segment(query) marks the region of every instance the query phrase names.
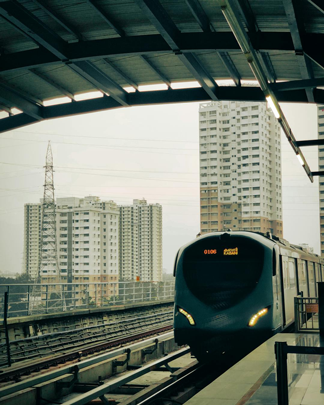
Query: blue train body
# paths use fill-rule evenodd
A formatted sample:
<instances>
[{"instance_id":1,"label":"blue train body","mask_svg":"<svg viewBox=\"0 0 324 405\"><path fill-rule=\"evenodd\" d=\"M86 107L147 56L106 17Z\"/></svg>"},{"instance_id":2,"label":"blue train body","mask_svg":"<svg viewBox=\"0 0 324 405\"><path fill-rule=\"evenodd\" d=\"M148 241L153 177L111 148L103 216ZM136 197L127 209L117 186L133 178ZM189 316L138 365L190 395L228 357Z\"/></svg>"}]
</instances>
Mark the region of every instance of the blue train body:
<instances>
[{"instance_id":1,"label":"blue train body","mask_svg":"<svg viewBox=\"0 0 324 405\"><path fill-rule=\"evenodd\" d=\"M203 359L211 355L220 355L234 352L237 348L251 350L275 333L279 332L294 322L294 314L293 297L300 293L306 296L316 296L315 282L322 281L323 272L322 259L316 255L307 252L299 246L291 245L286 240L251 232L224 232L211 233L196 239L180 249L176 258L174 272L176 278L174 324L175 339L178 344L188 344L198 359Z\"/></svg>"}]
</instances>

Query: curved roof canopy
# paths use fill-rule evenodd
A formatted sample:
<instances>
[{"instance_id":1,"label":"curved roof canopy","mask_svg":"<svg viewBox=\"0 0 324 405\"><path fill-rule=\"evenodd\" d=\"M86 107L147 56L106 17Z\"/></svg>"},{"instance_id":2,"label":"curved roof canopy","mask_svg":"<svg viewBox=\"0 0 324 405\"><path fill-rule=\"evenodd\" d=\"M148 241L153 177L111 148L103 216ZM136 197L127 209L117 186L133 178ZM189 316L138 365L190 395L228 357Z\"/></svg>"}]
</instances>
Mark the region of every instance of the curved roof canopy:
<instances>
[{"instance_id":1,"label":"curved roof canopy","mask_svg":"<svg viewBox=\"0 0 324 405\"><path fill-rule=\"evenodd\" d=\"M264 101L266 96L271 96L280 113L281 124L288 138L290 129L278 106L278 102L297 102L324 103L324 64L322 45L324 41L324 10L318 0L74 0L30 0L8 1L0 0L0 110L8 114L0 120L0 133L12 129L46 119L120 107L149 104L210 100ZM101 97L81 101L81 94L94 91ZM163 89L147 91L143 85L159 85ZM195 82L192 88L183 88L182 82ZM301 153L293 137L291 141L297 155ZM257 79L259 86L250 81Z\"/></svg>"},{"instance_id":2,"label":"curved roof canopy","mask_svg":"<svg viewBox=\"0 0 324 405\"><path fill-rule=\"evenodd\" d=\"M324 55L320 45L324 43L324 14L317 1L285 0L242 0L238 1L190 0L22 0L18 1L0 1L0 109L12 114L11 108L22 110L22 114L11 116L0 121L0 132L44 119L124 106L158 103L205 100L264 100L265 96L258 86L245 84L245 80L256 79L243 53L222 10L227 3L231 6L244 29L273 92L279 101L324 103L324 91L317 88L324 84ZM100 91L104 97L85 101L76 101L78 94L91 91ZM197 81L202 87L180 90L172 85L184 81ZM167 91L142 91L141 86L162 83ZM45 106L52 98L57 98L57 106ZM230 86L224 87L220 79L231 79ZM59 103L62 97L72 103L68 104Z\"/></svg>"}]
</instances>

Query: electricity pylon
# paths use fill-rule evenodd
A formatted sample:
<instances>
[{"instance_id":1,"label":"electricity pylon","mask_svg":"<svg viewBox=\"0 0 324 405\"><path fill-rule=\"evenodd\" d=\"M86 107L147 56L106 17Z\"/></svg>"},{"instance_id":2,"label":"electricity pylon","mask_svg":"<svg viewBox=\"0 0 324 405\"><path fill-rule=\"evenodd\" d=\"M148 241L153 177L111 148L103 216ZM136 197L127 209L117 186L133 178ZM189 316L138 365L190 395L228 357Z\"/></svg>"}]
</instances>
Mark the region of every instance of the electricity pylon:
<instances>
[{"instance_id":1,"label":"electricity pylon","mask_svg":"<svg viewBox=\"0 0 324 405\"><path fill-rule=\"evenodd\" d=\"M57 255L56 221L56 210L54 194L53 158L51 146L49 141L46 155L45 176L44 193L42 203L42 217L41 236L40 251L39 270L38 275L39 279L46 274L48 281L50 278L54 282L59 282L60 275L59 274Z\"/></svg>"},{"instance_id":2,"label":"electricity pylon","mask_svg":"<svg viewBox=\"0 0 324 405\"><path fill-rule=\"evenodd\" d=\"M39 265L37 278L35 279L35 283L42 283L42 279L46 276L46 279L52 283L60 283L60 276L58 264L56 229L56 210L54 194L53 157L50 141L49 141L46 155L44 191L42 203L41 235L39 249ZM48 301L54 291L56 296L60 302L61 292L58 286L46 286L45 289L40 286L34 286L32 294L32 299L33 303L30 312L34 312L38 306L45 298L46 302L46 307L48 307Z\"/></svg>"}]
</instances>

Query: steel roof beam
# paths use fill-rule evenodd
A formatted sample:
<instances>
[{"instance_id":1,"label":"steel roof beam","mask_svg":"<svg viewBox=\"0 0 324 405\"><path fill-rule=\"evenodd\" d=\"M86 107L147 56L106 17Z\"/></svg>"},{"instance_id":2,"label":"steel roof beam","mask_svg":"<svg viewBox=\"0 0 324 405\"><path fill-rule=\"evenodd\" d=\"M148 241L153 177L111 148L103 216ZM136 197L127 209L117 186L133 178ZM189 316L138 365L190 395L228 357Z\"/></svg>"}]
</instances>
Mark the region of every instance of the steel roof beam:
<instances>
[{"instance_id":1,"label":"steel roof beam","mask_svg":"<svg viewBox=\"0 0 324 405\"><path fill-rule=\"evenodd\" d=\"M316 140L311 140L297 141L296 144L300 147L313 146L317 146L324 145L324 139L314 139Z\"/></svg>"},{"instance_id":2,"label":"steel roof beam","mask_svg":"<svg viewBox=\"0 0 324 405\"><path fill-rule=\"evenodd\" d=\"M30 69L30 72L37 76L50 85L58 90L64 95L68 97L72 100L75 101L75 98L73 94L47 76L42 73L39 72L34 69Z\"/></svg>"},{"instance_id":3,"label":"steel roof beam","mask_svg":"<svg viewBox=\"0 0 324 405\"><path fill-rule=\"evenodd\" d=\"M245 25L249 32L253 32L254 33L260 31L253 12L250 5L248 0L237 0L236 2L236 6L237 6L243 18L244 22Z\"/></svg>"},{"instance_id":4,"label":"steel roof beam","mask_svg":"<svg viewBox=\"0 0 324 405\"><path fill-rule=\"evenodd\" d=\"M4 103L4 104L8 104L13 106L21 110L30 116L38 120L43 118L42 109L43 108L36 104L31 101L31 100L24 97L16 90L12 88L8 85L0 82L0 101Z\"/></svg>"},{"instance_id":5,"label":"steel roof beam","mask_svg":"<svg viewBox=\"0 0 324 405\"><path fill-rule=\"evenodd\" d=\"M251 7L248 0L236 0L233 3L233 7L236 7L237 11L241 14L245 25L249 32L252 38L257 35L260 31L258 25ZM253 46L257 52L257 54L259 61L264 67L266 71L268 80L271 82L275 81L276 76L271 60L267 52L260 53L260 49L259 45L257 41L252 42Z\"/></svg>"},{"instance_id":6,"label":"steel roof beam","mask_svg":"<svg viewBox=\"0 0 324 405\"><path fill-rule=\"evenodd\" d=\"M131 86L138 90L138 84L137 84L119 68L112 63L106 59L103 59L104 63L107 65L117 73Z\"/></svg>"},{"instance_id":7,"label":"steel roof beam","mask_svg":"<svg viewBox=\"0 0 324 405\"><path fill-rule=\"evenodd\" d=\"M208 17L201 5L199 1L200 0L186 0L186 2L191 12L200 26L203 32L210 32L215 30L211 29L211 25Z\"/></svg>"},{"instance_id":8,"label":"steel roof beam","mask_svg":"<svg viewBox=\"0 0 324 405\"><path fill-rule=\"evenodd\" d=\"M118 35L122 37L125 36L125 32L122 29L108 14L95 0L87 0L88 4L92 6L92 7L104 20Z\"/></svg>"},{"instance_id":9,"label":"steel roof beam","mask_svg":"<svg viewBox=\"0 0 324 405\"><path fill-rule=\"evenodd\" d=\"M193 15L204 32L215 32L214 28L205 12L200 3L199 0L186 0L186 2ZM235 66L227 52L217 52L217 53L235 84L239 87L241 78Z\"/></svg>"},{"instance_id":10,"label":"steel roof beam","mask_svg":"<svg viewBox=\"0 0 324 405\"><path fill-rule=\"evenodd\" d=\"M127 93L117 84L102 72L89 62L83 61L72 63L68 61L67 43L49 29L39 20L17 3L0 2L0 15L3 15L12 24L22 30L38 43L59 58L75 71L97 87L97 88L105 93L108 92L111 97L112 97L123 105L127 105Z\"/></svg>"},{"instance_id":11,"label":"steel roof beam","mask_svg":"<svg viewBox=\"0 0 324 405\"><path fill-rule=\"evenodd\" d=\"M312 172L312 176L324 176L324 171L314 171L316 172Z\"/></svg>"},{"instance_id":12,"label":"steel roof beam","mask_svg":"<svg viewBox=\"0 0 324 405\"><path fill-rule=\"evenodd\" d=\"M106 75L94 65L91 62L83 61L73 63L67 65L70 67L70 68L85 78L91 83L99 89L105 93L107 93L119 103L124 106L129 105L127 100L128 94L125 90Z\"/></svg>"},{"instance_id":13,"label":"steel roof beam","mask_svg":"<svg viewBox=\"0 0 324 405\"><path fill-rule=\"evenodd\" d=\"M29 125L34 123L39 122L39 120L30 116L26 114L22 113L23 114L19 114L11 116L6 118L0 119L0 133L2 133L15 129Z\"/></svg>"},{"instance_id":14,"label":"steel roof beam","mask_svg":"<svg viewBox=\"0 0 324 405\"><path fill-rule=\"evenodd\" d=\"M19 4L20 3L5 1L7 2L0 2L0 15L16 28L31 38L33 41L42 46L60 59L63 60L67 59L66 42L54 32L52 31L31 13Z\"/></svg>"},{"instance_id":15,"label":"steel roof beam","mask_svg":"<svg viewBox=\"0 0 324 405\"><path fill-rule=\"evenodd\" d=\"M277 79L277 77L275 71L268 53L265 53L261 52L261 55L263 63L264 64L268 74L268 77L271 83L275 83Z\"/></svg>"},{"instance_id":16,"label":"steel roof beam","mask_svg":"<svg viewBox=\"0 0 324 405\"><path fill-rule=\"evenodd\" d=\"M241 84L241 77L237 69L232 60L227 52L217 52L218 55L225 66L227 70L230 75L236 86L240 86Z\"/></svg>"},{"instance_id":17,"label":"steel roof beam","mask_svg":"<svg viewBox=\"0 0 324 405\"><path fill-rule=\"evenodd\" d=\"M19 88L19 89L6 82L2 80L0 80L0 84L1 84L9 89L10 89L22 98L36 105L43 106L43 101L34 95L30 94L30 93L23 90Z\"/></svg>"},{"instance_id":18,"label":"steel roof beam","mask_svg":"<svg viewBox=\"0 0 324 405\"><path fill-rule=\"evenodd\" d=\"M12 71L16 71L33 68L45 66L50 65L52 66L56 64L61 63L60 59L56 57L51 53L47 50L43 48L39 48L26 51L22 51L14 53L4 55L0 56L0 72Z\"/></svg>"},{"instance_id":19,"label":"steel roof beam","mask_svg":"<svg viewBox=\"0 0 324 405\"><path fill-rule=\"evenodd\" d=\"M152 53L172 53L172 51L163 39L161 35L147 35L130 37L87 41L80 43L66 43L65 48L70 61L88 60L113 56L122 55L136 56L141 55L148 55ZM240 49L232 33L230 32L220 32L212 33L180 33L178 36L178 42L180 47L180 51L184 53L205 50L231 52L231 51L238 52ZM44 65L60 63L61 59L55 56L46 49L40 48L8 54L5 54L0 57L0 71L6 71L19 69L34 68ZM294 52L294 49L290 33L284 32L263 33L259 32L255 34L249 34L252 43L257 43L261 51L275 51ZM324 43L324 34L306 34L304 44ZM320 49L315 49L315 55L320 53Z\"/></svg>"},{"instance_id":20,"label":"steel roof beam","mask_svg":"<svg viewBox=\"0 0 324 405\"><path fill-rule=\"evenodd\" d=\"M1 103L0 104L0 110L7 112L9 115L12 115L11 108L8 107L8 106Z\"/></svg>"},{"instance_id":21,"label":"steel roof beam","mask_svg":"<svg viewBox=\"0 0 324 405\"><path fill-rule=\"evenodd\" d=\"M319 47L317 42L309 42L306 46L304 43L304 51L307 56L322 69L324 69L324 56L323 52L319 52Z\"/></svg>"},{"instance_id":22,"label":"steel roof beam","mask_svg":"<svg viewBox=\"0 0 324 405\"><path fill-rule=\"evenodd\" d=\"M134 106L169 103L181 103L191 101L206 101L206 92L201 88L193 88L191 89L177 89L170 91L159 91L137 92L128 94L129 98L129 104ZM48 119L64 117L80 114L117 108L122 106L111 97L103 97L101 98L93 99L58 105L43 107L43 119ZM264 98L262 93L259 88L255 88L230 87L228 92L225 87L220 87L221 94L225 99L240 100L251 100L260 101ZM37 121L32 119L26 114L20 114L16 116L0 119L0 133L32 123Z\"/></svg>"},{"instance_id":23,"label":"steel roof beam","mask_svg":"<svg viewBox=\"0 0 324 405\"><path fill-rule=\"evenodd\" d=\"M55 33L51 31L29 12L17 3L3 2L0 5L0 15L2 15L12 24L22 30L32 38L36 42L52 53L57 57L66 62L68 61L68 54L66 48L66 43L59 37ZM80 61L72 63L68 62L68 66L95 86L100 90L107 93L122 105L128 105L127 100L127 93L115 82L89 62L85 61Z\"/></svg>"},{"instance_id":24,"label":"steel roof beam","mask_svg":"<svg viewBox=\"0 0 324 405\"><path fill-rule=\"evenodd\" d=\"M313 79L314 77L312 67L310 61L304 54L303 46L301 36L304 34L305 30L303 26L300 21L301 17L297 18L297 10L294 6L295 1L291 0L283 0L283 3L285 10L291 34L301 74L302 79ZM314 98L313 94L312 89L306 89L306 91L309 102L314 102Z\"/></svg>"},{"instance_id":25,"label":"steel roof beam","mask_svg":"<svg viewBox=\"0 0 324 405\"><path fill-rule=\"evenodd\" d=\"M168 103L180 103L194 101L206 101L206 92L201 88L193 88L191 89L175 89L171 91L160 91L136 92L128 94L129 106L135 106ZM101 98L74 102L60 105L41 107L42 115L38 120L65 117L80 114L118 108L122 107L119 103L111 97L103 97ZM219 96L221 100L248 101L255 101L257 102L264 101L264 95L260 88L256 87L225 87L221 86L219 89ZM0 119L0 133L39 121L36 119L23 113L10 117ZM286 91L278 93L278 101L296 101L307 102L305 92ZM315 90L315 102L324 104L324 90Z\"/></svg>"},{"instance_id":26,"label":"steel roof beam","mask_svg":"<svg viewBox=\"0 0 324 405\"><path fill-rule=\"evenodd\" d=\"M234 0L219 0L221 10L230 28L239 44L242 51L254 75L257 80L262 91L269 102L271 102L271 107L287 138L295 153L299 158L306 173L313 183L313 177L307 162L302 152L296 143L296 140L288 123L281 109L277 99L270 87L257 54L253 47L239 16Z\"/></svg>"},{"instance_id":27,"label":"steel roof beam","mask_svg":"<svg viewBox=\"0 0 324 405\"><path fill-rule=\"evenodd\" d=\"M301 89L312 88L324 86L324 78L319 78L315 79L297 80L271 84L271 88L275 91L300 90L298 89Z\"/></svg>"},{"instance_id":28,"label":"steel roof beam","mask_svg":"<svg viewBox=\"0 0 324 405\"><path fill-rule=\"evenodd\" d=\"M169 79L155 66L154 65L146 56L142 55L141 58L160 78L168 87L169 88L171 88L171 83Z\"/></svg>"},{"instance_id":29,"label":"steel roof beam","mask_svg":"<svg viewBox=\"0 0 324 405\"><path fill-rule=\"evenodd\" d=\"M68 32L80 40L83 40L82 35L73 27L68 23L60 16L46 5L43 0L32 0L35 4L41 8L47 14L59 24Z\"/></svg>"},{"instance_id":30,"label":"steel roof beam","mask_svg":"<svg viewBox=\"0 0 324 405\"><path fill-rule=\"evenodd\" d=\"M218 86L212 77L209 73L204 67L199 60L197 56L191 53L183 54L177 55L182 62L196 79L212 100L218 100L217 92Z\"/></svg>"},{"instance_id":31,"label":"steel roof beam","mask_svg":"<svg viewBox=\"0 0 324 405\"><path fill-rule=\"evenodd\" d=\"M80 101L72 103L68 103L63 105L57 105L45 107L44 118L49 119L70 116L77 115L90 112L99 111L110 109L120 108L123 106L111 97L104 96L104 97L93 99Z\"/></svg>"},{"instance_id":32,"label":"steel roof beam","mask_svg":"<svg viewBox=\"0 0 324 405\"><path fill-rule=\"evenodd\" d=\"M212 100L217 100L217 85L213 78L201 64L196 56L190 53L184 53L180 52L180 46L178 42L178 39L180 32L174 23L161 5L158 0L135 0L135 1L143 11L173 51L196 79Z\"/></svg>"},{"instance_id":33,"label":"steel roof beam","mask_svg":"<svg viewBox=\"0 0 324 405\"><path fill-rule=\"evenodd\" d=\"M323 0L308 0L308 2L314 6L318 10L322 13L324 13L324 5Z\"/></svg>"},{"instance_id":34,"label":"steel roof beam","mask_svg":"<svg viewBox=\"0 0 324 405\"><path fill-rule=\"evenodd\" d=\"M134 0L137 5L138 5L154 26L173 51L179 51L179 47L177 43L177 37L180 32L176 26L158 0Z\"/></svg>"}]
</instances>

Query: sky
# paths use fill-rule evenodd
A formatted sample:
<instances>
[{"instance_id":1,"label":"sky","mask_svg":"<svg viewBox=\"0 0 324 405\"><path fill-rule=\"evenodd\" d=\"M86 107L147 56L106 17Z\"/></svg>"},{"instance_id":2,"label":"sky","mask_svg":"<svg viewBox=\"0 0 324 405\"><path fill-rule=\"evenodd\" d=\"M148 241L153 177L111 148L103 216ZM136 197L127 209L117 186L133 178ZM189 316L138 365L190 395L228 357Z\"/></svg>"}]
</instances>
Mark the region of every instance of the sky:
<instances>
[{"instance_id":1,"label":"sky","mask_svg":"<svg viewBox=\"0 0 324 405\"><path fill-rule=\"evenodd\" d=\"M163 266L167 272L172 272L174 258L179 247L193 239L199 231L199 158L198 103L131 107L58 119L35 124L16 130L0 134L0 273L18 273L22 272L24 219L24 203L38 203L43 194L44 171L47 143L51 140L54 162L55 197L70 197L98 196L104 200L113 200L119 204L131 204L133 199L144 198L150 203L160 203L163 208ZM283 210L284 238L293 243L307 243L319 253L318 179L311 183L284 136L282 134ZM317 138L316 105L292 104L280 104L297 140ZM312 172L317 170L317 147L302 148Z\"/></svg>"}]
</instances>

